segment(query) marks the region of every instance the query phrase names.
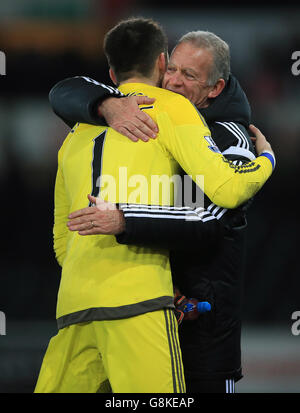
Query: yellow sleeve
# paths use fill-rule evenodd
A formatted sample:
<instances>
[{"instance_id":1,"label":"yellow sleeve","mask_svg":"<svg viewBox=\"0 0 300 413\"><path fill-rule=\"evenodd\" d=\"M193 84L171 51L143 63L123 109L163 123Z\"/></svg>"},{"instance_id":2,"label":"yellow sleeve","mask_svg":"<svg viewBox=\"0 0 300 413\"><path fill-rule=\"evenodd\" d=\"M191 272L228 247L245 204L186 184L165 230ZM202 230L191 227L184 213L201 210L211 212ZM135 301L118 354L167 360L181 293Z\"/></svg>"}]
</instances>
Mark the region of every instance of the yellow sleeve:
<instances>
[{"instance_id":1,"label":"yellow sleeve","mask_svg":"<svg viewBox=\"0 0 300 413\"><path fill-rule=\"evenodd\" d=\"M236 166L232 162L227 160L221 153L216 152L217 148L213 146L210 139L211 135L210 131L193 106L181 101L181 111L184 111L184 122L179 121L180 114L172 119L172 114L165 112L158 115L158 119L160 132L160 142L173 156L187 174L191 175L193 180L199 184L197 180L197 175L204 177L204 186L200 184L201 188L210 199L216 204L224 208L235 208L248 200L255 195L264 184L270 176L272 172L272 165L269 159L263 156L256 158L256 160L240 166ZM190 123L186 122L189 117Z\"/></svg>"},{"instance_id":2,"label":"yellow sleeve","mask_svg":"<svg viewBox=\"0 0 300 413\"><path fill-rule=\"evenodd\" d=\"M54 225L53 229L54 249L55 255L58 262L60 266L62 266L66 253L67 237L68 233L67 222L67 218L70 210L70 206L65 189L65 187L61 162L62 154L62 148L61 148L58 155L58 167L55 184L55 194L54 199L55 203L54 212Z\"/></svg>"}]
</instances>

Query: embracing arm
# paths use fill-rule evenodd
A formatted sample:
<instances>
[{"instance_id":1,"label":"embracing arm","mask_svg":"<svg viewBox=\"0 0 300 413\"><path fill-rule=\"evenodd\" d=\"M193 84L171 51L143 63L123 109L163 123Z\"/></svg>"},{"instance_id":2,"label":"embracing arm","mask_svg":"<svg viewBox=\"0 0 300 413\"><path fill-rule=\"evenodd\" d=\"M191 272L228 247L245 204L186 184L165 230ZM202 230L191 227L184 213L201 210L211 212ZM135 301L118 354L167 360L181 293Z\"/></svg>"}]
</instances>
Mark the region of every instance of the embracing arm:
<instances>
[{"instance_id":1,"label":"embracing arm","mask_svg":"<svg viewBox=\"0 0 300 413\"><path fill-rule=\"evenodd\" d=\"M93 206L72 212L69 216L69 220L67 225L70 231L78 231L79 235L95 235L100 234L115 235L118 243L125 244L179 250L199 250L204 243L212 245L216 243L223 233L223 227L215 217L207 211L202 208L193 209L189 207L170 207L136 204L120 204L118 209L115 204L103 201L99 198L88 195L89 200Z\"/></svg>"},{"instance_id":2,"label":"embracing arm","mask_svg":"<svg viewBox=\"0 0 300 413\"><path fill-rule=\"evenodd\" d=\"M120 133L135 141L139 139L147 141L151 138L155 138L158 131L157 126L150 116L140 110L139 105L147 105L152 104L156 100L145 96L137 96L125 97L118 89L104 84L85 76L78 76L65 79L57 83L51 90L49 94L49 100L53 110L69 127L73 127L77 122L99 125L108 125Z\"/></svg>"},{"instance_id":3,"label":"embracing arm","mask_svg":"<svg viewBox=\"0 0 300 413\"><path fill-rule=\"evenodd\" d=\"M214 216L202 208L193 209L189 207L157 207L146 205L135 205L123 204L119 206L124 215L124 231L116 236L117 241L122 244L128 244L152 247L158 247L176 250L198 250L204 245L214 245L223 233L223 227Z\"/></svg>"},{"instance_id":4,"label":"embracing arm","mask_svg":"<svg viewBox=\"0 0 300 413\"><path fill-rule=\"evenodd\" d=\"M256 137L256 148L259 156L254 160L242 165L235 165L232 161L228 160L220 153L219 149L212 140L210 131L205 123L187 101L177 101L185 111L171 113L172 118L166 113L161 113L158 118L161 134L159 141L172 155L186 173L191 176L197 184L197 176L204 177L204 181L198 185L212 202L224 208L234 209L244 203L255 195L270 177L275 166L275 157L271 147L262 133L252 125L252 130ZM181 118L179 124L179 115Z\"/></svg>"},{"instance_id":5,"label":"embracing arm","mask_svg":"<svg viewBox=\"0 0 300 413\"><path fill-rule=\"evenodd\" d=\"M100 117L97 111L98 105L108 97L113 97L117 98L124 96L118 89L105 85L87 77L81 76L74 77L65 79L57 83L51 90L49 94L49 100L54 112L66 123L71 127L73 127L75 123L80 122L98 125L106 124L104 118Z\"/></svg>"}]
</instances>

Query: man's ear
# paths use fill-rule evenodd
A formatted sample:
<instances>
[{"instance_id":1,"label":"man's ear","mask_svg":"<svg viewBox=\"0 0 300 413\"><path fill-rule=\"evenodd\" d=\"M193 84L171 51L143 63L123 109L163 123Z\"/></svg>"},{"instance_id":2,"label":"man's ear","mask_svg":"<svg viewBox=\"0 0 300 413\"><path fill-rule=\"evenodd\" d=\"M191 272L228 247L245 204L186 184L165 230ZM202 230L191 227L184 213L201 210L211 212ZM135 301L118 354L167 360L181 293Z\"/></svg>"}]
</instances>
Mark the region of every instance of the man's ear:
<instances>
[{"instance_id":1,"label":"man's ear","mask_svg":"<svg viewBox=\"0 0 300 413\"><path fill-rule=\"evenodd\" d=\"M166 70L167 66L166 56L164 52L160 53L160 54L158 58L158 65L160 72L164 74Z\"/></svg>"},{"instance_id":2,"label":"man's ear","mask_svg":"<svg viewBox=\"0 0 300 413\"><path fill-rule=\"evenodd\" d=\"M213 88L209 93L207 97L210 98L214 98L218 96L223 90L225 86L225 80L221 78L220 78L214 86Z\"/></svg>"},{"instance_id":3,"label":"man's ear","mask_svg":"<svg viewBox=\"0 0 300 413\"><path fill-rule=\"evenodd\" d=\"M117 86L118 83L114 72L112 68L110 68L109 71L109 75L113 83Z\"/></svg>"}]
</instances>

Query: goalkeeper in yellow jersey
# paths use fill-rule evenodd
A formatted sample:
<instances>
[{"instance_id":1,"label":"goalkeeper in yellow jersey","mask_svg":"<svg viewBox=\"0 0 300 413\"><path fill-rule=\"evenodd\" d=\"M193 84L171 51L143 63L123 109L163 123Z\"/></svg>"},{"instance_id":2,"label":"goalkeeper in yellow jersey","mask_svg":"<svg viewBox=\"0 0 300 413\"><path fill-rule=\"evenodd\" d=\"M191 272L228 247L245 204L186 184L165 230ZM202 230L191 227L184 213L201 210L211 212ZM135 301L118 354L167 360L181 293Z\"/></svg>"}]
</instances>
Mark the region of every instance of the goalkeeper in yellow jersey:
<instances>
[{"instance_id":1,"label":"goalkeeper in yellow jersey","mask_svg":"<svg viewBox=\"0 0 300 413\"><path fill-rule=\"evenodd\" d=\"M66 226L70 212L86 207L86 194L90 193L111 202L126 203L130 201L134 191L124 180L121 171L125 170L128 178L143 177L146 189L143 193L149 204L165 207L174 204L174 194L167 200L163 194L152 193L151 176L165 175L171 178L179 172L179 165L194 177L204 174L204 192L215 202L227 208L232 208L244 202L256 193L272 174L272 152L258 157L254 162L238 167L224 159L216 147L212 146L208 127L192 104L183 97L159 88L166 67L167 47L166 37L160 27L153 21L141 19L132 19L120 23L107 34L105 40L105 50L110 66L111 77L124 93L137 93L155 97L155 102L148 112L158 124L160 132L158 138L145 147L142 142L134 143L124 139L116 132L109 128L79 124L71 131L59 152L55 196L54 246L57 258L62 267L61 281L58 295L57 312L58 334L50 341L41 369L35 392L91 392L106 391L110 388L114 392L156 392L161 393L184 392L185 387L181 355L177 333L177 323L173 313L173 289L168 254L165 250L135 247L117 244L114 237L109 235L99 235L86 238L68 230ZM107 191L102 184L109 177L116 191ZM265 148L270 149L266 141Z\"/></svg>"}]
</instances>

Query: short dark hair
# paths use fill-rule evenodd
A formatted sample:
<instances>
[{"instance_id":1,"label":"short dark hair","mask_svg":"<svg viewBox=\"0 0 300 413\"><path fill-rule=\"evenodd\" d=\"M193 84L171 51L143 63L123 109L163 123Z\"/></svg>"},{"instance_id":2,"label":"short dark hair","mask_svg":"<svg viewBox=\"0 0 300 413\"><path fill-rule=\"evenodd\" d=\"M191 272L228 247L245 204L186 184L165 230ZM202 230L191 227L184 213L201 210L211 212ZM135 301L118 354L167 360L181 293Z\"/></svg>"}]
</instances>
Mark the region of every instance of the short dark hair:
<instances>
[{"instance_id":1,"label":"short dark hair","mask_svg":"<svg viewBox=\"0 0 300 413\"><path fill-rule=\"evenodd\" d=\"M110 66L114 71L118 82L124 81L133 76L140 75L144 77L148 77L152 74L157 57L163 52L167 55L168 43L166 34L160 25L151 19L139 18L129 18L131 19L121 21L107 33L104 39L104 51Z\"/></svg>"}]
</instances>

